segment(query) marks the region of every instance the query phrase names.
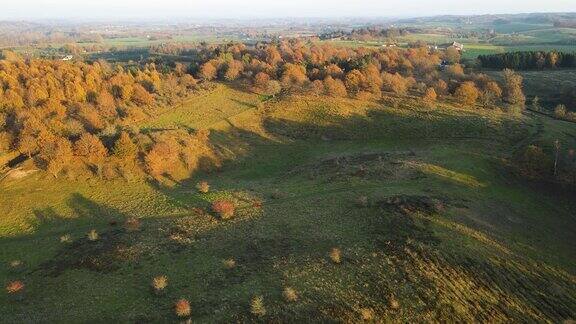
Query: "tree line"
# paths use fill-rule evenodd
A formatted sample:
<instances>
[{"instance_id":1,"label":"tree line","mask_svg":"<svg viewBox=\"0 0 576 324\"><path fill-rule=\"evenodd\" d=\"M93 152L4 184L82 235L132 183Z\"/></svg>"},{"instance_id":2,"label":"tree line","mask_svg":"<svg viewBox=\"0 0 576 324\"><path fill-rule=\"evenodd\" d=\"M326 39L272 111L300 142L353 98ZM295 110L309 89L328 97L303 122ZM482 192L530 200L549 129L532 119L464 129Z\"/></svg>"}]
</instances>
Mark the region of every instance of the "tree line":
<instances>
[{"instance_id":1,"label":"tree line","mask_svg":"<svg viewBox=\"0 0 576 324\"><path fill-rule=\"evenodd\" d=\"M504 72L504 82L500 83L483 74L469 73L459 64L442 65L452 53L427 48L393 49L344 48L292 40L251 46L240 44L185 46L180 51L191 58L189 63L156 64L150 61L120 65L112 65L104 61L88 62L39 59L24 59L8 51L0 62L0 151L16 151L55 176L83 165L93 175L109 178L131 174L148 174L154 177L165 175L177 178L206 163L217 165L218 160L210 147L207 131L193 132L178 130L163 130L144 133L137 127L138 123L173 106L198 87L205 87L215 80L235 83L257 93L269 96L300 94L377 100L383 96L409 94L419 96L426 105L443 98L474 108L495 108L502 105L521 110L525 100L522 90L522 77L510 70ZM165 48L172 52L180 50L172 46L155 48L159 51Z\"/></svg>"},{"instance_id":2,"label":"tree line","mask_svg":"<svg viewBox=\"0 0 576 324\"><path fill-rule=\"evenodd\" d=\"M522 108L525 100L522 90L522 77L509 70L502 85L484 74L472 73L459 64L459 53L450 50L444 51L431 49L425 46L405 49L393 48L350 48L333 46L326 44L306 43L299 40L290 40L276 43L247 46L243 44L209 45L192 48L185 47L182 52L194 59L187 70L198 79L234 82L239 81L257 93L273 96L283 93L295 93L367 99L377 99L384 95L391 93L401 95L409 93L422 96L425 101L435 100L442 97L454 99L464 105L471 106L495 107L503 103L509 107ZM453 63L448 65L441 64L448 61Z\"/></svg>"},{"instance_id":3,"label":"tree line","mask_svg":"<svg viewBox=\"0 0 576 324\"><path fill-rule=\"evenodd\" d=\"M545 52L543 51L522 51L518 52L513 52L485 55L481 55L477 57L482 67L486 68L503 69L505 68L518 70L539 69L568 68L572 68L576 67L576 52L569 53L554 51Z\"/></svg>"}]
</instances>

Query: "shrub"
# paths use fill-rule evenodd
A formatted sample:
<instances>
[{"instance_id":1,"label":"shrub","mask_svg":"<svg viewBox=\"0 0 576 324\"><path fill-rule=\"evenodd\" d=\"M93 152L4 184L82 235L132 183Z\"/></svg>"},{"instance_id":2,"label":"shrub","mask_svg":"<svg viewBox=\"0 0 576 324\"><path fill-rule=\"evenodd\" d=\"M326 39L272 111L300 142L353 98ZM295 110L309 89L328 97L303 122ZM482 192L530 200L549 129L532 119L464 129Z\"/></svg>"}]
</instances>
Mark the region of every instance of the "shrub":
<instances>
[{"instance_id":1,"label":"shrub","mask_svg":"<svg viewBox=\"0 0 576 324\"><path fill-rule=\"evenodd\" d=\"M362 308L360 309L359 310L360 314L363 321L372 321L374 317L374 313L372 309L368 308Z\"/></svg>"},{"instance_id":2,"label":"shrub","mask_svg":"<svg viewBox=\"0 0 576 324\"><path fill-rule=\"evenodd\" d=\"M399 302L397 300L394 296L390 296L388 302L389 307L392 309L398 309L400 306Z\"/></svg>"},{"instance_id":3,"label":"shrub","mask_svg":"<svg viewBox=\"0 0 576 324\"><path fill-rule=\"evenodd\" d=\"M99 236L96 230L92 229L87 235L88 240L93 241L95 241L99 239Z\"/></svg>"},{"instance_id":4,"label":"shrub","mask_svg":"<svg viewBox=\"0 0 576 324\"><path fill-rule=\"evenodd\" d=\"M436 101L437 99L437 95L435 90L433 89L435 88L427 88L423 96L423 100L428 103L431 103Z\"/></svg>"},{"instance_id":5,"label":"shrub","mask_svg":"<svg viewBox=\"0 0 576 324\"><path fill-rule=\"evenodd\" d=\"M544 152L539 146L531 145L526 147L518 159L518 166L522 174L523 175L529 178L544 178L549 174L552 167L552 162L550 158Z\"/></svg>"},{"instance_id":6,"label":"shrub","mask_svg":"<svg viewBox=\"0 0 576 324\"><path fill-rule=\"evenodd\" d=\"M270 195L272 199L282 199L286 197L286 194L282 192L277 189L275 189Z\"/></svg>"},{"instance_id":7,"label":"shrub","mask_svg":"<svg viewBox=\"0 0 576 324\"><path fill-rule=\"evenodd\" d=\"M564 118L569 121L576 122L576 112L567 112Z\"/></svg>"},{"instance_id":8,"label":"shrub","mask_svg":"<svg viewBox=\"0 0 576 324\"><path fill-rule=\"evenodd\" d=\"M346 88L344 84L341 80L332 78L333 77L329 76L324 79L324 86L326 95L334 97L345 97L347 96L347 92Z\"/></svg>"},{"instance_id":9,"label":"shrub","mask_svg":"<svg viewBox=\"0 0 576 324\"><path fill-rule=\"evenodd\" d=\"M208 193L210 188L209 183L205 181L200 181L196 186L198 192L203 193Z\"/></svg>"},{"instance_id":10,"label":"shrub","mask_svg":"<svg viewBox=\"0 0 576 324\"><path fill-rule=\"evenodd\" d=\"M337 248L333 248L329 254L329 256L332 261L333 262L337 264L341 263L341 250Z\"/></svg>"},{"instance_id":11,"label":"shrub","mask_svg":"<svg viewBox=\"0 0 576 324\"><path fill-rule=\"evenodd\" d=\"M220 218L224 220L232 218L234 216L235 208L234 203L230 201L226 200L218 200L212 203L212 208L213 212L217 214Z\"/></svg>"},{"instance_id":12,"label":"shrub","mask_svg":"<svg viewBox=\"0 0 576 324\"><path fill-rule=\"evenodd\" d=\"M559 119L561 119L565 117L566 115L566 108L564 105L560 104L556 106L554 110L554 116Z\"/></svg>"},{"instance_id":13,"label":"shrub","mask_svg":"<svg viewBox=\"0 0 576 324\"><path fill-rule=\"evenodd\" d=\"M161 276L157 276L153 278L152 282L152 286L156 293L161 293L166 288L168 284L168 280L166 276L162 275Z\"/></svg>"},{"instance_id":14,"label":"shrub","mask_svg":"<svg viewBox=\"0 0 576 324\"><path fill-rule=\"evenodd\" d=\"M72 239L70 234L66 234L61 236L60 237L60 242L63 243L71 243Z\"/></svg>"},{"instance_id":15,"label":"shrub","mask_svg":"<svg viewBox=\"0 0 576 324\"><path fill-rule=\"evenodd\" d=\"M124 226L127 231L130 232L138 231L140 228L141 224L139 219L135 217L131 217L125 220Z\"/></svg>"},{"instance_id":16,"label":"shrub","mask_svg":"<svg viewBox=\"0 0 576 324\"><path fill-rule=\"evenodd\" d=\"M369 203L368 198L367 196L361 196L357 198L356 203L358 207L367 207Z\"/></svg>"},{"instance_id":17,"label":"shrub","mask_svg":"<svg viewBox=\"0 0 576 324\"><path fill-rule=\"evenodd\" d=\"M176 302L175 307L175 314L179 317L186 317L190 315L191 314L191 310L189 301L185 299L181 299Z\"/></svg>"},{"instance_id":18,"label":"shrub","mask_svg":"<svg viewBox=\"0 0 576 324\"><path fill-rule=\"evenodd\" d=\"M398 94L402 94L406 93L409 87L409 81L397 73L395 74L386 73L382 73L383 89L386 91L393 92Z\"/></svg>"},{"instance_id":19,"label":"shrub","mask_svg":"<svg viewBox=\"0 0 576 324\"><path fill-rule=\"evenodd\" d=\"M22 265L23 264L21 260L14 260L9 263L9 266L14 269L20 268Z\"/></svg>"},{"instance_id":20,"label":"shrub","mask_svg":"<svg viewBox=\"0 0 576 324\"><path fill-rule=\"evenodd\" d=\"M290 287L285 287L283 291L283 295L284 299L288 302L293 302L297 301L298 297L296 290Z\"/></svg>"},{"instance_id":21,"label":"shrub","mask_svg":"<svg viewBox=\"0 0 576 324\"><path fill-rule=\"evenodd\" d=\"M6 290L8 294L14 294L21 293L23 290L25 286L22 281L12 281L6 286Z\"/></svg>"},{"instance_id":22,"label":"shrub","mask_svg":"<svg viewBox=\"0 0 576 324\"><path fill-rule=\"evenodd\" d=\"M479 92L475 86L473 82L468 81L461 84L456 90L454 94L455 98L463 105L474 105L479 96Z\"/></svg>"},{"instance_id":23,"label":"shrub","mask_svg":"<svg viewBox=\"0 0 576 324\"><path fill-rule=\"evenodd\" d=\"M253 315L261 317L262 316L266 315L266 310L264 305L263 298L262 296L255 296L252 300L250 306L250 310Z\"/></svg>"},{"instance_id":24,"label":"shrub","mask_svg":"<svg viewBox=\"0 0 576 324\"><path fill-rule=\"evenodd\" d=\"M236 261L234 259L230 258L229 259L223 260L223 264L226 269L231 269L236 267Z\"/></svg>"},{"instance_id":25,"label":"shrub","mask_svg":"<svg viewBox=\"0 0 576 324\"><path fill-rule=\"evenodd\" d=\"M504 69L503 72L504 77L503 96L504 101L512 105L518 106L523 109L526 99L523 92L522 87L523 77L509 69Z\"/></svg>"}]
</instances>

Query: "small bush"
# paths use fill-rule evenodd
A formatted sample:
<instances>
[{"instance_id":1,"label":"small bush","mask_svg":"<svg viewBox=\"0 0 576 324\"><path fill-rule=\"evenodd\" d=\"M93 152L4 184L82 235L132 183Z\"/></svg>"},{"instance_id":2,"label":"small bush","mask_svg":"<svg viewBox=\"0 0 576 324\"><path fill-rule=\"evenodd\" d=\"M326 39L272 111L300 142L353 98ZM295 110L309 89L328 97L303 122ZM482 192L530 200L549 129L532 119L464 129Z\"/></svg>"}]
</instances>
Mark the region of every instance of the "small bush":
<instances>
[{"instance_id":1,"label":"small bush","mask_svg":"<svg viewBox=\"0 0 576 324\"><path fill-rule=\"evenodd\" d=\"M204 194L209 192L210 188L209 183L205 181L200 181L196 186L198 192L203 193L205 193Z\"/></svg>"},{"instance_id":2,"label":"small bush","mask_svg":"<svg viewBox=\"0 0 576 324\"><path fill-rule=\"evenodd\" d=\"M332 262L337 264L341 263L341 250L337 248L333 248L329 254L329 256L332 261Z\"/></svg>"},{"instance_id":3,"label":"small bush","mask_svg":"<svg viewBox=\"0 0 576 324\"><path fill-rule=\"evenodd\" d=\"M369 203L368 201L368 197L366 196L359 196L356 201L356 205L359 207L367 207Z\"/></svg>"},{"instance_id":4,"label":"small bush","mask_svg":"<svg viewBox=\"0 0 576 324\"><path fill-rule=\"evenodd\" d=\"M23 290L25 286L22 281L11 281L6 287L6 289L7 293L12 295L15 294L23 292Z\"/></svg>"},{"instance_id":5,"label":"small bush","mask_svg":"<svg viewBox=\"0 0 576 324\"><path fill-rule=\"evenodd\" d=\"M152 282L152 286L154 290L156 293L160 293L164 291L168 284L168 280L166 276L162 275L161 276L157 276L153 278Z\"/></svg>"},{"instance_id":6,"label":"small bush","mask_svg":"<svg viewBox=\"0 0 576 324\"><path fill-rule=\"evenodd\" d=\"M252 314L259 317L267 315L266 314L266 310L264 305L263 298L262 296L255 296L252 300L250 306L250 310Z\"/></svg>"},{"instance_id":7,"label":"small bush","mask_svg":"<svg viewBox=\"0 0 576 324\"><path fill-rule=\"evenodd\" d=\"M71 235L70 234L67 234L60 236L60 242L63 243L71 243L72 241Z\"/></svg>"},{"instance_id":8,"label":"small bush","mask_svg":"<svg viewBox=\"0 0 576 324\"><path fill-rule=\"evenodd\" d=\"M188 300L184 299L181 299L176 302L175 307L175 314L179 317L188 317L191 313L191 309Z\"/></svg>"},{"instance_id":9,"label":"small bush","mask_svg":"<svg viewBox=\"0 0 576 324\"><path fill-rule=\"evenodd\" d=\"M561 104L560 104L556 106L554 110L554 116L559 119L563 119L566 115L567 110L565 106Z\"/></svg>"},{"instance_id":10,"label":"small bush","mask_svg":"<svg viewBox=\"0 0 576 324\"><path fill-rule=\"evenodd\" d=\"M298 296L296 290L290 287L285 287L283 291L283 296L286 302L294 302L298 300Z\"/></svg>"},{"instance_id":11,"label":"small bush","mask_svg":"<svg viewBox=\"0 0 576 324\"><path fill-rule=\"evenodd\" d=\"M20 268L23 264L21 260L14 260L10 262L9 265L12 269L16 269Z\"/></svg>"},{"instance_id":12,"label":"small bush","mask_svg":"<svg viewBox=\"0 0 576 324\"><path fill-rule=\"evenodd\" d=\"M400 306L399 302L397 300L394 296L390 296L388 302L389 307L392 309L398 309Z\"/></svg>"},{"instance_id":13,"label":"small bush","mask_svg":"<svg viewBox=\"0 0 576 324\"><path fill-rule=\"evenodd\" d=\"M230 201L226 200L219 200L212 203L212 208L213 212L217 214L220 218L224 220L232 218L234 216L235 208L234 203Z\"/></svg>"},{"instance_id":14,"label":"small bush","mask_svg":"<svg viewBox=\"0 0 576 324\"><path fill-rule=\"evenodd\" d=\"M124 224L125 229L129 232L134 232L140 230L141 224L140 220L138 218L134 217L127 218Z\"/></svg>"},{"instance_id":15,"label":"small bush","mask_svg":"<svg viewBox=\"0 0 576 324\"><path fill-rule=\"evenodd\" d=\"M282 199L286 197L286 194L278 190L274 190L271 194L271 198L274 199Z\"/></svg>"},{"instance_id":16,"label":"small bush","mask_svg":"<svg viewBox=\"0 0 576 324\"><path fill-rule=\"evenodd\" d=\"M372 309L368 308L361 308L360 310L359 308L360 315L363 321L372 321L374 317L374 313Z\"/></svg>"},{"instance_id":17,"label":"small bush","mask_svg":"<svg viewBox=\"0 0 576 324\"><path fill-rule=\"evenodd\" d=\"M230 258L223 261L223 264L226 269L231 269L236 267L236 261L234 259Z\"/></svg>"},{"instance_id":18,"label":"small bush","mask_svg":"<svg viewBox=\"0 0 576 324\"><path fill-rule=\"evenodd\" d=\"M92 229L87 235L88 240L91 241L95 241L99 239L99 235L95 229Z\"/></svg>"}]
</instances>

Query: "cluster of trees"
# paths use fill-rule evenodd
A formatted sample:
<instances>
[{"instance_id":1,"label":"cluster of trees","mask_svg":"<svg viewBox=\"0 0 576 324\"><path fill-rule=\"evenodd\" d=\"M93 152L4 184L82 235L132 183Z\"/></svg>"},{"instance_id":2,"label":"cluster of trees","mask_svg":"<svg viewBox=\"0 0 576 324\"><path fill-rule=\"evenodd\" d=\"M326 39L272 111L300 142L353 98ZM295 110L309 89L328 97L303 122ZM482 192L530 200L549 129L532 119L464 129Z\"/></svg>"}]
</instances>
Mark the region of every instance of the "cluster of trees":
<instances>
[{"instance_id":1,"label":"cluster of trees","mask_svg":"<svg viewBox=\"0 0 576 324\"><path fill-rule=\"evenodd\" d=\"M571 68L576 67L576 53L568 53L553 51L548 52L538 51L524 51L520 52L513 52L478 56L478 59L482 67L501 69L506 68L518 70L553 68Z\"/></svg>"},{"instance_id":2,"label":"cluster of trees","mask_svg":"<svg viewBox=\"0 0 576 324\"><path fill-rule=\"evenodd\" d=\"M554 22L554 27L565 28L576 28L576 20L558 20Z\"/></svg>"},{"instance_id":3,"label":"cluster of trees","mask_svg":"<svg viewBox=\"0 0 576 324\"><path fill-rule=\"evenodd\" d=\"M556 140L550 147L544 147L537 145L529 145L516 157L516 164L521 175L530 179L535 180L553 181L576 186L576 149L564 145L560 141Z\"/></svg>"},{"instance_id":4,"label":"cluster of trees","mask_svg":"<svg viewBox=\"0 0 576 324\"><path fill-rule=\"evenodd\" d=\"M280 93L301 93L339 97L379 98L385 93L420 95L425 103L432 103L440 97L452 98L463 105L491 107L503 102L515 107L523 107L522 78L511 70L506 70L503 84L499 83L482 74L465 73L464 67L457 63L447 66L439 64L453 55L448 51L435 51L425 47L402 49L388 48L376 49L335 47L291 40L272 44L259 44L250 48L243 44L209 45L181 48L181 52L189 55L190 64L173 63L169 66L158 66L152 63L117 65L113 66L104 61L91 63L33 59L24 60L14 53L5 52L0 63L0 151L18 151L55 176L74 166L83 165L94 175L110 178L129 172L145 172L155 177L167 175L175 179L191 170L217 164L217 159L210 149L206 134L183 131L163 131L141 134L137 128L131 126L155 113L156 107L171 105L197 87L197 79L212 80L237 81L260 93L274 96Z\"/></svg>"},{"instance_id":5,"label":"cluster of trees","mask_svg":"<svg viewBox=\"0 0 576 324\"><path fill-rule=\"evenodd\" d=\"M153 156L141 164L140 158L155 150L156 144L167 140L142 135L138 137L138 131L124 132L134 123L145 118L158 106L178 100L196 85L196 79L177 68L171 73L159 73L153 64L127 68L112 66L105 62L86 63L51 60L24 60L12 53L4 53L5 59L0 61L0 151L18 151L55 176L68 167L76 165L86 165L94 174L101 175L104 168L110 162L107 174L112 175L120 170L135 170L137 165L155 175L161 171L164 162L160 163ZM196 134L181 136L180 145L196 140ZM171 143L171 152L185 155ZM163 154L161 158L168 158L171 154Z\"/></svg>"},{"instance_id":6,"label":"cluster of trees","mask_svg":"<svg viewBox=\"0 0 576 324\"><path fill-rule=\"evenodd\" d=\"M19 22L14 22L0 22L0 46L4 47L27 46L33 45L34 46L49 46L52 44L73 43L77 42L88 43L99 43L103 41L101 35L87 31L80 31L76 30L63 31L61 26L52 26L35 23Z\"/></svg>"},{"instance_id":7,"label":"cluster of trees","mask_svg":"<svg viewBox=\"0 0 576 324\"><path fill-rule=\"evenodd\" d=\"M351 40L356 40L365 41L379 39L393 39L398 37L407 35L411 33L415 33L422 32L418 29L412 28L388 28L368 27L366 28L359 28L348 32L342 31L337 31L323 34L319 37L322 39L326 39L343 38Z\"/></svg>"},{"instance_id":8,"label":"cluster of trees","mask_svg":"<svg viewBox=\"0 0 576 324\"><path fill-rule=\"evenodd\" d=\"M568 111L565 105L561 104L560 104L555 107L555 108L553 113L555 118L569 121L576 122L576 112Z\"/></svg>"},{"instance_id":9,"label":"cluster of trees","mask_svg":"<svg viewBox=\"0 0 576 324\"><path fill-rule=\"evenodd\" d=\"M216 80L231 81L239 79L246 80L254 91L273 96L281 92L297 92L338 97L379 98L383 92L402 94L409 92L423 96L425 100L432 101L441 96L451 96L464 105L474 105L478 102L487 108L503 102L522 108L525 100L522 90L522 78L510 70L506 71L504 84L500 84L486 75L465 73L464 67L457 63L447 66L440 65L442 61L450 60L454 62L458 60L451 51L437 51L424 47L404 49L390 48L373 49L361 48L356 49L326 45L317 45L296 40L291 40L273 44L261 44L250 48L242 44L232 44L217 46L205 46L188 50L196 61L189 69L196 77L206 80Z\"/></svg>"}]
</instances>

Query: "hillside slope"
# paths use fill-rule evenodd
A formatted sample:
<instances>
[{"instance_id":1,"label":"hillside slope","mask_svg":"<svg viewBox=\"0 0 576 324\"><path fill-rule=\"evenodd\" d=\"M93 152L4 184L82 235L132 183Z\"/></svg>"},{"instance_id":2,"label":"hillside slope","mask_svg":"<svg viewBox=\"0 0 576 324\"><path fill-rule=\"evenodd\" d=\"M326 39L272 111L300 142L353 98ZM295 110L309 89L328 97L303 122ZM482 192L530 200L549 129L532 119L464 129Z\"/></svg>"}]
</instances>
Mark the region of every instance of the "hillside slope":
<instances>
[{"instance_id":1,"label":"hillside slope","mask_svg":"<svg viewBox=\"0 0 576 324\"><path fill-rule=\"evenodd\" d=\"M211 140L225 164L217 172L195 174L192 178L165 186L144 180L116 181L55 179L42 172L0 182L0 283L21 279L25 284L25 297L15 301L3 292L0 296L2 322L168 322L177 320L172 307L180 297L190 300L193 321L204 322L292 321L345 322L363 321L517 321L558 322L576 318L576 242L573 192L537 186L509 173L510 156L517 146L556 137L557 122L536 116L511 117L497 112L488 114L441 104L436 108L421 107L411 98L394 98L378 102L300 96L258 104L259 97L219 85L212 93L202 94L213 104L183 105L143 124L142 129L173 127L196 129L209 123ZM222 198L235 202L235 218L223 222L211 213L209 204ZM166 275L169 283L163 294L153 294L150 284L153 276ZM262 296L266 313L259 317L251 313L250 302L254 296ZM129 217L141 218L141 229L129 232L121 225ZM562 134L574 142L575 126L562 124ZM297 301L285 301L284 288L292 287L298 295ZM196 183L202 179L210 183L210 193L198 193ZM94 228L99 234L98 240L89 241L86 234ZM73 242L61 244L60 237L69 234ZM22 266L9 266L12 260L22 260Z\"/></svg>"}]
</instances>

